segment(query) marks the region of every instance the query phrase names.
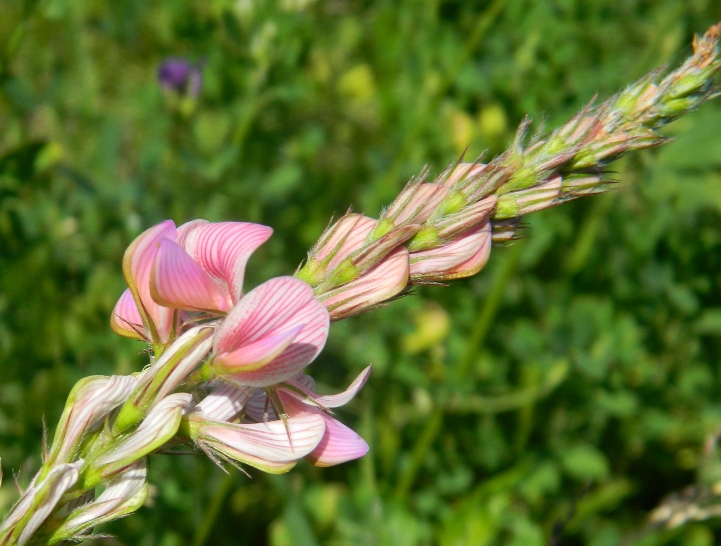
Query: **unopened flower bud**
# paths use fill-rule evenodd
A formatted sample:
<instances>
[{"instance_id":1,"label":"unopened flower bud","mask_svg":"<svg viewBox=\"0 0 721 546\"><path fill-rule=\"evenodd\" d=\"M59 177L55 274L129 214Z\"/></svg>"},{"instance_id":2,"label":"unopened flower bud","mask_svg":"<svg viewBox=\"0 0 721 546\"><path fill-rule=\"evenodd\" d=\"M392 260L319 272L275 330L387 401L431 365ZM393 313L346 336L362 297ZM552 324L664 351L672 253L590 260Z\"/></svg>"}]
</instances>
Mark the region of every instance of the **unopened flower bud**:
<instances>
[{"instance_id":1,"label":"unopened flower bud","mask_svg":"<svg viewBox=\"0 0 721 546\"><path fill-rule=\"evenodd\" d=\"M327 273L334 270L339 264L362 246L367 236L377 226L377 221L362 215L351 213L347 213L323 233L319 240L310 252L308 262L297 272L295 276L314 287L318 285L326 279Z\"/></svg>"},{"instance_id":2,"label":"unopened flower bud","mask_svg":"<svg viewBox=\"0 0 721 546\"><path fill-rule=\"evenodd\" d=\"M453 241L435 249L412 253L410 257L410 277L413 284L441 282L467 277L475 274L483 268L489 257L491 246L491 223L487 222L472 230Z\"/></svg>"},{"instance_id":3,"label":"unopened flower bud","mask_svg":"<svg viewBox=\"0 0 721 546\"><path fill-rule=\"evenodd\" d=\"M396 227L411 223L416 224L421 224L427 220L440 204L450 193L449 189L440 184L422 183L417 182L408 185L400 194L383 214L382 219L390 219Z\"/></svg>"},{"instance_id":4,"label":"unopened flower bud","mask_svg":"<svg viewBox=\"0 0 721 546\"><path fill-rule=\"evenodd\" d=\"M367 270L375 266L387 257L389 253L413 237L419 230L421 226L417 224L409 224L394 229L367 245L339 264L335 271L331 273L326 281L319 286L318 291L324 293L340 285L347 284L360 276Z\"/></svg>"},{"instance_id":5,"label":"unopened flower bud","mask_svg":"<svg viewBox=\"0 0 721 546\"><path fill-rule=\"evenodd\" d=\"M493 220L492 225L492 243L495 245L501 245L509 243L520 238L518 233L521 223L520 218L511 218L513 219L501 220Z\"/></svg>"},{"instance_id":6,"label":"unopened flower bud","mask_svg":"<svg viewBox=\"0 0 721 546\"><path fill-rule=\"evenodd\" d=\"M406 245L411 253L438 247L452 240L488 219L493 211L498 198L496 195L490 195L484 199L466 207L459 212L445 216L437 220L430 222L421 229Z\"/></svg>"},{"instance_id":7,"label":"unopened flower bud","mask_svg":"<svg viewBox=\"0 0 721 546\"><path fill-rule=\"evenodd\" d=\"M408 250L399 246L377 265L353 281L316 296L328 310L331 320L338 320L357 314L375 307L398 294L406 287L408 280Z\"/></svg>"},{"instance_id":8,"label":"unopened flower bud","mask_svg":"<svg viewBox=\"0 0 721 546\"><path fill-rule=\"evenodd\" d=\"M92 376L83 379L76 384L69 396L58 426L53 443L45 463L48 466L72 460L83 437L103 422L108 413L126 400L138 382L134 376Z\"/></svg>"},{"instance_id":9,"label":"unopened flower bud","mask_svg":"<svg viewBox=\"0 0 721 546\"><path fill-rule=\"evenodd\" d=\"M109 481L106 488L98 498L73 510L62 525L53 534L49 542L53 544L66 540L70 540L100 524L123 517L139 509L144 503L147 497L148 487L146 480L147 469L145 459L141 459L129 468Z\"/></svg>"},{"instance_id":10,"label":"unopened flower bud","mask_svg":"<svg viewBox=\"0 0 721 546\"><path fill-rule=\"evenodd\" d=\"M123 471L153 451L161 447L171 440L178 430L183 412L192 403L192 395L188 393L175 393L166 397L155 405L136 430L124 440L114 445L108 453L100 454L92 463L86 474L84 488L92 487Z\"/></svg>"},{"instance_id":11,"label":"unopened flower bud","mask_svg":"<svg viewBox=\"0 0 721 546\"><path fill-rule=\"evenodd\" d=\"M469 185L473 179L484 172L486 168L486 164L475 162L460 162L450 167L443 172L438 180L446 187L455 189Z\"/></svg>"},{"instance_id":12,"label":"unopened flower bud","mask_svg":"<svg viewBox=\"0 0 721 546\"><path fill-rule=\"evenodd\" d=\"M141 375L136 389L121 409L113 426L113 430L117 433L124 431L138 423L148 411L155 401L163 399L167 394L171 392L193 371L209 352L212 346L212 337L215 331L213 327L205 325L192 328L175 340L155 363Z\"/></svg>"},{"instance_id":13,"label":"unopened flower bud","mask_svg":"<svg viewBox=\"0 0 721 546\"><path fill-rule=\"evenodd\" d=\"M44 478L33 480L6 520L0 525L0 544L15 544L22 546L28 542L45 521L54 511L60 498L78 481L79 471L84 463L82 459L71 463L62 464L52 467Z\"/></svg>"},{"instance_id":14,"label":"unopened flower bud","mask_svg":"<svg viewBox=\"0 0 721 546\"><path fill-rule=\"evenodd\" d=\"M561 189L562 178L559 174L555 174L545 181L535 186L525 189L506 193L500 196L497 203L494 218L499 219L518 217L528 213L551 207L556 201L560 193Z\"/></svg>"}]
</instances>

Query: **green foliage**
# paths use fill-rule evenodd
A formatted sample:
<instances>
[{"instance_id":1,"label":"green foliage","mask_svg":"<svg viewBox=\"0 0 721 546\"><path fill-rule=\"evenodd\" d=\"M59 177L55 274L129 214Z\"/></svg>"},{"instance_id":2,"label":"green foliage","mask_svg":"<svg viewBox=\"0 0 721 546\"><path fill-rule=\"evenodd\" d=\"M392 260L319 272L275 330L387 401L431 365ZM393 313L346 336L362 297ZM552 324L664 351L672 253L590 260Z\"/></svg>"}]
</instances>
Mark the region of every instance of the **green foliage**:
<instances>
[{"instance_id":1,"label":"green foliage","mask_svg":"<svg viewBox=\"0 0 721 546\"><path fill-rule=\"evenodd\" d=\"M74 381L89 374L128 373L143 366L142 346L110 333L108 317L124 285L119 266L124 248L140 231L164 218L255 221L273 226L277 234L250 262L247 285L293 271L330 218L350 206L374 216L426 162L436 174L469 145L468 155L504 150L526 112L553 128L598 94L604 98L655 67L683 59L693 35L721 19L721 7L711 0L640 2L557 0L551 2L420 0L336 1L83 2L11 0L0 3L0 449L5 477L0 494L0 512L14 501L13 471L24 486L39 462L43 418L52 426ZM527 237L509 248L494 248L488 267L477 277L443 288L425 288L381 310L334 325L326 351L311 368L325 392L340 389L369 362L375 365L370 382L341 418L368 438L372 452L359 462L328 470L301 465L286 476L223 474L204 458L157 456L151 460L149 508L105 528L126 544L463 545L619 544L707 546L721 541L721 522L713 519L638 536L650 510L669 494L690 485L712 485L721 482L721 456L712 448L721 425L721 106L713 103L668 127L676 142L616 164L619 191L527 217ZM157 65L168 55L204 60L204 86L197 101L164 95L156 79Z\"/></svg>"}]
</instances>

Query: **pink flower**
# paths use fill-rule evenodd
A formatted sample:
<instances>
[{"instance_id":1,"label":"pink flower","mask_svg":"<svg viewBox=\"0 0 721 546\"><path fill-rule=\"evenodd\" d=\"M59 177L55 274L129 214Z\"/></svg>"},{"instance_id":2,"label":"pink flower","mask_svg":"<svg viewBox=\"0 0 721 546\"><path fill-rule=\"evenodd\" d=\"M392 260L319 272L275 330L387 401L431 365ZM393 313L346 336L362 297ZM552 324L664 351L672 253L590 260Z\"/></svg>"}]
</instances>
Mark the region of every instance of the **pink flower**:
<instances>
[{"instance_id":1,"label":"pink flower","mask_svg":"<svg viewBox=\"0 0 721 546\"><path fill-rule=\"evenodd\" d=\"M268 281L254 289L241 299L219 326L215 334L211 364L217 375L237 385L264 387L289 379L297 374L315 359L325 344L329 327L329 316L325 306L314 298L313 290L304 282L292 277L279 277Z\"/></svg>"},{"instance_id":2,"label":"pink flower","mask_svg":"<svg viewBox=\"0 0 721 546\"><path fill-rule=\"evenodd\" d=\"M163 346L175 335L184 312L202 312L212 317L227 313L241 298L245 266L251 254L270 237L273 229L257 224L238 222L210 223L204 220L195 220L176 228L172 221L167 220L144 232L128 247L123 260L123 272L129 287L116 304L111 321L112 328L121 335L147 340Z\"/></svg>"}]
</instances>

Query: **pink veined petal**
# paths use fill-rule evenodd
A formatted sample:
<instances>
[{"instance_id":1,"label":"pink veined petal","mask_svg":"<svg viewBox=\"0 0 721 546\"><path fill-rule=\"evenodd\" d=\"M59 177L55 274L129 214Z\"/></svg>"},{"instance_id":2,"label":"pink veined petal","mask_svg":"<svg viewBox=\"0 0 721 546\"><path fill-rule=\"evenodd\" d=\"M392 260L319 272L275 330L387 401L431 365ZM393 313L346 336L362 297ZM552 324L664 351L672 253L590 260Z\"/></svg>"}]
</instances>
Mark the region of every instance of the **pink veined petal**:
<instances>
[{"instance_id":1,"label":"pink veined petal","mask_svg":"<svg viewBox=\"0 0 721 546\"><path fill-rule=\"evenodd\" d=\"M120 335L142 340L146 339L146 335L143 324L142 319L129 287L122 294L115 306L111 318L111 328Z\"/></svg>"},{"instance_id":2,"label":"pink veined petal","mask_svg":"<svg viewBox=\"0 0 721 546\"><path fill-rule=\"evenodd\" d=\"M176 235L175 224L170 220L166 220L144 232L133 241L124 254L123 263L123 272L129 287L134 296L137 307L145 325L151 332L156 331L160 342L168 341L172 325L173 314L172 310L160 307L152 298L150 294L150 274L159 243L164 239L174 240Z\"/></svg>"},{"instance_id":3,"label":"pink veined petal","mask_svg":"<svg viewBox=\"0 0 721 546\"><path fill-rule=\"evenodd\" d=\"M363 457L369 450L368 444L356 432L332 417L322 414L326 424L325 434L316 447L305 458L317 467L326 467L336 465Z\"/></svg>"},{"instance_id":4,"label":"pink veined petal","mask_svg":"<svg viewBox=\"0 0 721 546\"><path fill-rule=\"evenodd\" d=\"M356 378L344 392L334 395L321 395L306 387L302 382L297 379L290 380L288 383L305 394L305 397L296 392L289 390L284 390L285 393L296 398L300 401L312 406L316 404L321 407L326 408L334 408L342 406L350 402L364 385L369 377L372 366L367 366ZM315 404L307 400L309 397Z\"/></svg>"},{"instance_id":5,"label":"pink veined petal","mask_svg":"<svg viewBox=\"0 0 721 546\"><path fill-rule=\"evenodd\" d=\"M219 365L224 366L229 373L246 372L260 369L279 356L294 340L306 325L302 324L280 333L267 336L249 344L245 345L234 351L217 355L214 361Z\"/></svg>"},{"instance_id":6,"label":"pink veined petal","mask_svg":"<svg viewBox=\"0 0 721 546\"><path fill-rule=\"evenodd\" d=\"M318 408L308 406L288 395L288 391L280 391L279 396L284 409L293 418L297 418L303 415L318 415L325 421L325 431L323 437L317 445L305 458L316 466L325 467L335 465L362 457L368 452L368 444L354 431Z\"/></svg>"},{"instance_id":7,"label":"pink veined petal","mask_svg":"<svg viewBox=\"0 0 721 546\"><path fill-rule=\"evenodd\" d=\"M312 362L324 346L328 334L329 320L327 309L314 298L312 289L304 282L292 277L279 277L268 281L257 287L245 296L231 311L216 332L214 343L214 353L225 369L233 365L228 355L234 353L241 356L242 350L263 339L303 326L291 343L277 356L258 370L236 371L228 378L237 384L262 387L291 378Z\"/></svg>"},{"instance_id":8,"label":"pink veined petal","mask_svg":"<svg viewBox=\"0 0 721 546\"><path fill-rule=\"evenodd\" d=\"M187 251L186 242L191 233L202 226L207 225L211 223L206 220L202 219L196 219L185 223L178 227L177 230L175 242Z\"/></svg>"},{"instance_id":9,"label":"pink veined petal","mask_svg":"<svg viewBox=\"0 0 721 546\"><path fill-rule=\"evenodd\" d=\"M320 415L306 414L289 418L284 422L280 420L250 424L235 425L231 424L208 424L200 427L198 441L227 457L269 472L283 472L288 470L294 462L310 453L323 438L325 430L325 421Z\"/></svg>"},{"instance_id":10,"label":"pink veined petal","mask_svg":"<svg viewBox=\"0 0 721 546\"><path fill-rule=\"evenodd\" d=\"M193 225L183 232L183 246L186 251L210 276L226 285L233 304L237 303L242 294L243 280L246 264L252 253L266 241L272 235L272 228L259 224L240 222L222 222Z\"/></svg>"},{"instance_id":11,"label":"pink veined petal","mask_svg":"<svg viewBox=\"0 0 721 546\"><path fill-rule=\"evenodd\" d=\"M188 310L226 312L233 306L229 297L223 294L217 285L207 273L176 243L168 239L164 239L160 242L151 271L150 280L150 294L157 303L166 307L183 309Z\"/></svg>"}]
</instances>

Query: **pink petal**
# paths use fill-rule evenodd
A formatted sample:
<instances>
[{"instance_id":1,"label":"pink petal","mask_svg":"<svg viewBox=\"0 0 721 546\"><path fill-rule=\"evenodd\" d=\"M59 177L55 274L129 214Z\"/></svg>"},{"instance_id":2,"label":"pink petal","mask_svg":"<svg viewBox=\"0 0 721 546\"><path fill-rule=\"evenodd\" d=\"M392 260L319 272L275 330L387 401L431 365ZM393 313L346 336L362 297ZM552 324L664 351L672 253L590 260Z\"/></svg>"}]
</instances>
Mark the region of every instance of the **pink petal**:
<instances>
[{"instance_id":1,"label":"pink petal","mask_svg":"<svg viewBox=\"0 0 721 546\"><path fill-rule=\"evenodd\" d=\"M300 380L296 379L288 381L294 388L301 390L305 395L305 399L301 395L288 389L283 391L287 394L296 398L302 402L308 403L307 398L309 398L318 405L324 408L334 408L342 406L350 402L364 385L369 377L372 366L367 366L344 392L334 395L321 395L306 387Z\"/></svg>"},{"instance_id":2,"label":"pink petal","mask_svg":"<svg viewBox=\"0 0 721 546\"><path fill-rule=\"evenodd\" d=\"M205 271L176 243L168 239L163 239L160 243L151 271L150 282L150 292L153 298L157 303L166 307L189 310L227 312L233 306L229 297L223 294L218 286Z\"/></svg>"},{"instance_id":3,"label":"pink petal","mask_svg":"<svg viewBox=\"0 0 721 546\"><path fill-rule=\"evenodd\" d=\"M243 280L246 264L251 254L269 238L272 233L272 228L258 224L241 222L221 222L223 223L194 224L183 230L183 246L186 251L210 276L227 285L233 304L237 303L242 294Z\"/></svg>"},{"instance_id":4,"label":"pink petal","mask_svg":"<svg viewBox=\"0 0 721 546\"><path fill-rule=\"evenodd\" d=\"M454 241L434 249L412 253L410 260L410 273L412 281L445 281L470 276L480 271L487 261L490 253L492 239L490 222L486 222L480 226L469 231Z\"/></svg>"},{"instance_id":5,"label":"pink petal","mask_svg":"<svg viewBox=\"0 0 721 546\"><path fill-rule=\"evenodd\" d=\"M270 335L249 344L245 345L234 351L220 354L215 361L227 368L230 373L253 371L263 367L279 356L284 350L288 348L305 326L305 324L301 324L281 333Z\"/></svg>"},{"instance_id":6,"label":"pink petal","mask_svg":"<svg viewBox=\"0 0 721 546\"><path fill-rule=\"evenodd\" d=\"M269 472L282 472L287 470L299 459L309 454L323 438L325 430L325 420L319 415L307 414L289 418L284 422L280 420L250 424L237 425L231 424L208 424L200 427L198 441L229 458Z\"/></svg>"},{"instance_id":7,"label":"pink petal","mask_svg":"<svg viewBox=\"0 0 721 546\"><path fill-rule=\"evenodd\" d=\"M142 340L146 339L142 319L129 287L122 294L115 306L111 318L111 328L117 333L123 336Z\"/></svg>"},{"instance_id":8,"label":"pink petal","mask_svg":"<svg viewBox=\"0 0 721 546\"><path fill-rule=\"evenodd\" d=\"M315 448L305 458L316 466L325 467L335 465L362 457L368 452L368 445L357 433L337 420L317 408L308 406L289 396L287 391L280 391L279 395L284 409L293 418L297 418L303 415L318 415L325 421L325 432L322 438Z\"/></svg>"},{"instance_id":9,"label":"pink petal","mask_svg":"<svg viewBox=\"0 0 721 546\"><path fill-rule=\"evenodd\" d=\"M174 222L167 220L147 230L134 240L125 252L123 260L123 272L129 287L134 296L137 307L145 325L152 331L156 330L160 341L165 343L168 339L172 326L173 311L167 308L163 309L152 299L150 292L150 274L159 243L164 239L174 240L176 233Z\"/></svg>"},{"instance_id":10,"label":"pink petal","mask_svg":"<svg viewBox=\"0 0 721 546\"><path fill-rule=\"evenodd\" d=\"M328 334L329 318L325 307L314 299L313 290L305 283L293 277L278 277L257 287L241 299L218 328L214 342L215 361L223 368L228 369L234 365L233 355L240 357L242 350L261 340L283 333L302 325L301 329L288 347L270 362L258 370L240 371L234 369L229 379L238 384L260 387L267 386L293 377L313 360L324 346Z\"/></svg>"},{"instance_id":11,"label":"pink petal","mask_svg":"<svg viewBox=\"0 0 721 546\"><path fill-rule=\"evenodd\" d=\"M207 225L211 223L206 220L202 219L197 219L185 223L178 227L177 230L175 242L183 248L187 250L186 246L186 242L190 234L197 229L202 226Z\"/></svg>"},{"instance_id":12,"label":"pink petal","mask_svg":"<svg viewBox=\"0 0 721 546\"><path fill-rule=\"evenodd\" d=\"M369 450L368 444L356 432L332 417L322 414L326 424L325 434L317 446L306 458L315 466L324 467L332 466L363 457Z\"/></svg>"}]
</instances>

